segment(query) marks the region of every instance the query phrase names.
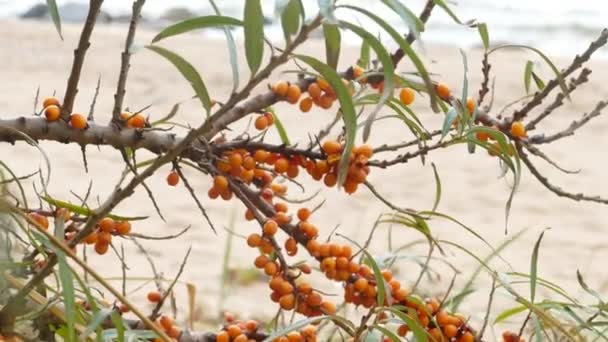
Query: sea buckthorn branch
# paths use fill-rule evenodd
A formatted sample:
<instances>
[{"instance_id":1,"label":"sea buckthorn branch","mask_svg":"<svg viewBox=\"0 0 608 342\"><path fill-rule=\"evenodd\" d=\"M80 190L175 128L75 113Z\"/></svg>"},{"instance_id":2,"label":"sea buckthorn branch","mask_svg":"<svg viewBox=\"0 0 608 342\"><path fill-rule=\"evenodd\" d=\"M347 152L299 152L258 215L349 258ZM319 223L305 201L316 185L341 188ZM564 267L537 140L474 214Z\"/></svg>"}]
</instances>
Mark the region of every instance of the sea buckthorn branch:
<instances>
[{"instance_id":1,"label":"sea buckthorn branch","mask_svg":"<svg viewBox=\"0 0 608 342\"><path fill-rule=\"evenodd\" d=\"M584 53L575 57L571 63L561 74L561 78L566 78L590 59L591 55L608 42L608 29L603 29L598 38L592 42ZM514 112L509 123L522 120L530 111L542 103L542 102L559 84L558 78L555 78L546 83L545 88L535 94L533 98L521 108Z\"/></svg>"},{"instance_id":2,"label":"sea buckthorn branch","mask_svg":"<svg viewBox=\"0 0 608 342\"><path fill-rule=\"evenodd\" d=\"M556 95L556 96L553 102L546 107L543 112L533 119L529 121L526 125L526 130L531 131L535 129L537 124L539 123L548 116L556 109L563 105L563 101L565 97L565 93L561 92ZM579 74L576 78L572 78L569 84L568 89L568 94L572 93L578 86L588 81L588 78L592 71L587 68L583 68Z\"/></svg>"},{"instance_id":3,"label":"sea buckthorn branch","mask_svg":"<svg viewBox=\"0 0 608 342\"><path fill-rule=\"evenodd\" d=\"M536 156L544 160L548 163L553 166L560 171L567 174L576 174L580 173L581 169L573 170L569 170L562 167L556 162L539 149L533 145L524 141L521 141L521 143L527 151L528 151L535 156Z\"/></svg>"},{"instance_id":4,"label":"sea buckthorn branch","mask_svg":"<svg viewBox=\"0 0 608 342\"><path fill-rule=\"evenodd\" d=\"M424 24L427 22L430 17L435 6L435 0L427 0L426 4L419 16L420 21ZM390 56L394 66L396 66L405 55L405 53L400 47ZM410 45L416 40L416 36L414 32L410 31L406 36L406 40Z\"/></svg>"},{"instance_id":5,"label":"sea buckthorn branch","mask_svg":"<svg viewBox=\"0 0 608 342\"><path fill-rule=\"evenodd\" d=\"M483 57L482 62L482 74L483 78L481 84L478 94L477 105L480 106L485 98L485 97L490 91L489 85L491 66L488 59L488 53L486 52Z\"/></svg>"},{"instance_id":6,"label":"sea buckthorn branch","mask_svg":"<svg viewBox=\"0 0 608 342\"><path fill-rule=\"evenodd\" d=\"M86 53L90 45L90 39L101 7L103 3L103 0L90 0L89 4L89 8L85 23L82 30L77 48L74 51L74 57L72 67L67 84L63 103L61 107L61 116L64 121L68 121L73 108L75 98L78 92L78 84L81 72L85 59Z\"/></svg>"},{"instance_id":7,"label":"sea buckthorn branch","mask_svg":"<svg viewBox=\"0 0 608 342\"><path fill-rule=\"evenodd\" d=\"M298 149L297 146L288 146L284 144L278 145L245 139L241 140L236 140L224 143L214 144L211 145L212 150L219 152L229 151L235 149L245 149L251 152L262 149L269 152L276 153L289 157L294 156L303 156L313 160L320 159L324 159L327 157L324 153L312 151L312 148L304 149Z\"/></svg>"},{"instance_id":8,"label":"sea buckthorn branch","mask_svg":"<svg viewBox=\"0 0 608 342\"><path fill-rule=\"evenodd\" d=\"M115 101L112 113L112 122L119 122L121 112L123 108L123 102L126 91L126 85L130 63L131 52L130 51L133 42L140 16L141 11L145 3L145 0L137 0L133 2L132 9L132 14L131 18L125 43L125 48L121 55L121 64L116 92L114 96Z\"/></svg>"}]
</instances>

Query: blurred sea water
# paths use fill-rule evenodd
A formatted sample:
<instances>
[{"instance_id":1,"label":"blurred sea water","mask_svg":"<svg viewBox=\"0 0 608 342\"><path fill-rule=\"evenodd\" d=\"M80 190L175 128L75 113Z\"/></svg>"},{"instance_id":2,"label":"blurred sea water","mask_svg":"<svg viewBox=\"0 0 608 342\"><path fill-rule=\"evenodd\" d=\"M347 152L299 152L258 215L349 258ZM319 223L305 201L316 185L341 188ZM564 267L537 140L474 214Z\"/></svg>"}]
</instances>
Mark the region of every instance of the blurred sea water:
<instances>
[{"instance_id":1,"label":"blurred sea water","mask_svg":"<svg viewBox=\"0 0 608 342\"><path fill-rule=\"evenodd\" d=\"M533 45L552 55L569 55L583 50L592 39L596 37L603 27L608 26L608 0L591 0L577 1L555 0L461 0L459 1L447 1L461 20L476 19L481 22L487 22L491 40L494 44L508 43ZM452 45L463 48L467 48L480 45L480 39L475 30L458 25L445 13L440 9L436 9L422 37L424 42ZM147 0L144 10L144 16L153 22L159 18L170 8L184 7L202 15L212 13L212 8L207 0ZM338 2L362 6L381 16L397 29L405 30L405 25L397 15L377 0L342 0ZM36 4L45 2L40 0L0 0L0 19L17 17ZM126 0L105 0L103 10L114 16L128 14L132 1ZM216 0L223 14L238 17L242 16L243 5L246 0ZM345 13L345 17L362 23L369 30L375 33L381 31L364 18ZM401 0L417 14L425 4L426 0ZM275 0L263 0L265 17L274 18ZM276 22L266 31L270 37L278 39L282 37L280 24ZM317 0L302 0L309 17L317 11ZM359 44L359 38L346 33L342 41L347 44ZM76 3L87 4L89 0L57 0L57 4ZM207 32L209 36L223 38L222 32ZM600 54L604 58L608 57L608 52L605 48Z\"/></svg>"}]
</instances>

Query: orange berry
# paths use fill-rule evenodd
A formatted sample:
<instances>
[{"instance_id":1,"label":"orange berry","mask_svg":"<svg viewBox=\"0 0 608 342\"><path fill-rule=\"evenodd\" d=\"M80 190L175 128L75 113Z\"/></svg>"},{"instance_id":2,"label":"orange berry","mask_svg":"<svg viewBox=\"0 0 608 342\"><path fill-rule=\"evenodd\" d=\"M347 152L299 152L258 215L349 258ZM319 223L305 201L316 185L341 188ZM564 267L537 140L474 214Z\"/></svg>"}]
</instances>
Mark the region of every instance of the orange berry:
<instances>
[{"instance_id":1,"label":"orange berry","mask_svg":"<svg viewBox=\"0 0 608 342\"><path fill-rule=\"evenodd\" d=\"M28 216L33 220L40 226L45 229L48 229L49 225L49 221L48 221L47 217L37 213L30 213Z\"/></svg>"},{"instance_id":2,"label":"orange berry","mask_svg":"<svg viewBox=\"0 0 608 342\"><path fill-rule=\"evenodd\" d=\"M243 164L243 160L242 155L236 152L232 152L228 158L228 160L229 164L234 168L239 167Z\"/></svg>"},{"instance_id":3,"label":"orange berry","mask_svg":"<svg viewBox=\"0 0 608 342\"><path fill-rule=\"evenodd\" d=\"M319 102L319 106L324 109L328 109L332 107L334 99L333 97L327 94L324 94L320 97Z\"/></svg>"},{"instance_id":4,"label":"orange berry","mask_svg":"<svg viewBox=\"0 0 608 342\"><path fill-rule=\"evenodd\" d=\"M488 141L489 137L490 137L488 133L487 132L479 131L477 133L476 131L476 136L477 140L484 141Z\"/></svg>"},{"instance_id":5,"label":"orange berry","mask_svg":"<svg viewBox=\"0 0 608 342\"><path fill-rule=\"evenodd\" d=\"M102 232L106 232L110 233L114 231L115 229L116 224L114 220L108 217L104 217L106 218L101 219L98 224Z\"/></svg>"},{"instance_id":6,"label":"orange berry","mask_svg":"<svg viewBox=\"0 0 608 342\"><path fill-rule=\"evenodd\" d=\"M216 335L216 342L230 342L230 337L228 333L229 332L223 331Z\"/></svg>"},{"instance_id":7,"label":"orange berry","mask_svg":"<svg viewBox=\"0 0 608 342\"><path fill-rule=\"evenodd\" d=\"M470 97L467 98L466 106L469 113L470 114L472 115L474 112L476 105L476 103L474 99Z\"/></svg>"},{"instance_id":8,"label":"orange berry","mask_svg":"<svg viewBox=\"0 0 608 342\"><path fill-rule=\"evenodd\" d=\"M381 273L385 281L387 282L391 281L393 276L392 277L392 272L389 270L383 270Z\"/></svg>"},{"instance_id":9,"label":"orange berry","mask_svg":"<svg viewBox=\"0 0 608 342\"><path fill-rule=\"evenodd\" d=\"M257 321L253 320L250 320L245 323L245 329L251 332L253 332L257 330L259 326L259 324Z\"/></svg>"},{"instance_id":10,"label":"orange berry","mask_svg":"<svg viewBox=\"0 0 608 342\"><path fill-rule=\"evenodd\" d=\"M264 270L265 274L269 276L273 276L278 273L279 269L278 265L274 261L270 261L264 266Z\"/></svg>"},{"instance_id":11,"label":"orange berry","mask_svg":"<svg viewBox=\"0 0 608 342\"><path fill-rule=\"evenodd\" d=\"M69 122L70 126L75 129L83 130L87 128L88 126L87 120L86 117L81 114L77 113L73 113L70 117Z\"/></svg>"},{"instance_id":12,"label":"orange berry","mask_svg":"<svg viewBox=\"0 0 608 342\"><path fill-rule=\"evenodd\" d=\"M247 342L248 340L247 336L245 334L241 334L237 336L236 336L233 341L234 342Z\"/></svg>"},{"instance_id":13,"label":"orange berry","mask_svg":"<svg viewBox=\"0 0 608 342\"><path fill-rule=\"evenodd\" d=\"M128 128L144 128L146 123L145 117L141 114L136 114L129 119L128 118L127 124L126 124Z\"/></svg>"},{"instance_id":14,"label":"orange berry","mask_svg":"<svg viewBox=\"0 0 608 342\"><path fill-rule=\"evenodd\" d=\"M313 99L310 97L305 97L300 101L299 106L300 111L301 111L304 113L306 113L310 111L312 107L313 103Z\"/></svg>"},{"instance_id":15,"label":"orange berry","mask_svg":"<svg viewBox=\"0 0 608 342\"><path fill-rule=\"evenodd\" d=\"M454 326L456 325L449 324L444 326L443 327L443 331L446 338L450 339L456 336L458 332L458 327Z\"/></svg>"},{"instance_id":16,"label":"orange berry","mask_svg":"<svg viewBox=\"0 0 608 342\"><path fill-rule=\"evenodd\" d=\"M275 119L274 115L270 112L266 112L262 115L264 115L268 121L268 126L272 126L274 123Z\"/></svg>"},{"instance_id":17,"label":"orange berry","mask_svg":"<svg viewBox=\"0 0 608 342\"><path fill-rule=\"evenodd\" d=\"M238 325L234 324L230 324L226 329L228 333L228 334L231 338L235 338L242 333L242 330Z\"/></svg>"},{"instance_id":18,"label":"orange berry","mask_svg":"<svg viewBox=\"0 0 608 342\"><path fill-rule=\"evenodd\" d=\"M474 335L470 332L466 331L457 341L458 342L474 342L475 340L475 339Z\"/></svg>"},{"instance_id":19,"label":"orange berry","mask_svg":"<svg viewBox=\"0 0 608 342\"><path fill-rule=\"evenodd\" d=\"M407 325L403 324L398 327L397 334L402 337L406 335L409 331L409 327Z\"/></svg>"},{"instance_id":20,"label":"orange berry","mask_svg":"<svg viewBox=\"0 0 608 342\"><path fill-rule=\"evenodd\" d=\"M335 304L331 302L327 301L326 301L321 304L321 309L324 313L332 315L335 314L337 309Z\"/></svg>"},{"instance_id":21,"label":"orange berry","mask_svg":"<svg viewBox=\"0 0 608 342\"><path fill-rule=\"evenodd\" d=\"M276 82L272 88L272 90L276 95L281 96L287 96L289 88L289 86L288 82L282 80L277 82Z\"/></svg>"},{"instance_id":22,"label":"orange berry","mask_svg":"<svg viewBox=\"0 0 608 342\"><path fill-rule=\"evenodd\" d=\"M289 160L285 158L281 158L277 159L274 166L274 170L278 173L284 173L288 170L289 166Z\"/></svg>"},{"instance_id":23,"label":"orange berry","mask_svg":"<svg viewBox=\"0 0 608 342\"><path fill-rule=\"evenodd\" d=\"M327 140L323 143L322 148L325 153L329 155L333 154L337 154L341 152L342 148L341 144L338 141L334 140Z\"/></svg>"},{"instance_id":24,"label":"orange berry","mask_svg":"<svg viewBox=\"0 0 608 342\"><path fill-rule=\"evenodd\" d=\"M367 279L363 278L359 278L354 282L354 286L357 291L361 292L366 290L369 284L368 283Z\"/></svg>"},{"instance_id":25,"label":"orange berry","mask_svg":"<svg viewBox=\"0 0 608 342\"><path fill-rule=\"evenodd\" d=\"M56 97L45 97L43 100L43 108L46 108L50 106L55 106L59 107L60 106L60 102L59 101Z\"/></svg>"},{"instance_id":26,"label":"orange berry","mask_svg":"<svg viewBox=\"0 0 608 342\"><path fill-rule=\"evenodd\" d=\"M269 261L268 257L264 255L259 255L254 261L254 265L258 268L264 268Z\"/></svg>"},{"instance_id":27,"label":"orange berry","mask_svg":"<svg viewBox=\"0 0 608 342\"><path fill-rule=\"evenodd\" d=\"M399 97L402 103L406 105L410 105L414 101L415 97L415 93L413 89L408 87L407 87L400 89Z\"/></svg>"},{"instance_id":28,"label":"orange berry","mask_svg":"<svg viewBox=\"0 0 608 342\"><path fill-rule=\"evenodd\" d=\"M291 217L286 214L282 212L278 212L274 217L274 221L275 220L277 224L282 225L287 224L291 221Z\"/></svg>"},{"instance_id":29,"label":"orange berry","mask_svg":"<svg viewBox=\"0 0 608 342\"><path fill-rule=\"evenodd\" d=\"M179 179L180 179L179 175L176 171L172 171L168 174L167 179L167 184L170 186L175 186L179 183Z\"/></svg>"},{"instance_id":30,"label":"orange berry","mask_svg":"<svg viewBox=\"0 0 608 342\"><path fill-rule=\"evenodd\" d=\"M344 188L345 192L349 194L353 194L357 190L358 186L357 182L354 181L348 178L344 184Z\"/></svg>"},{"instance_id":31,"label":"orange berry","mask_svg":"<svg viewBox=\"0 0 608 342\"><path fill-rule=\"evenodd\" d=\"M307 208L300 208L297 212L297 216L299 220L303 221L307 221L309 218L311 214L311 211Z\"/></svg>"},{"instance_id":32,"label":"orange berry","mask_svg":"<svg viewBox=\"0 0 608 342\"><path fill-rule=\"evenodd\" d=\"M102 231L101 230L98 234L98 243L109 245L110 244L112 239L112 235L110 233Z\"/></svg>"},{"instance_id":33,"label":"orange berry","mask_svg":"<svg viewBox=\"0 0 608 342\"><path fill-rule=\"evenodd\" d=\"M94 231L85 237L84 241L85 243L91 245L89 244L94 244L97 242L98 238L98 233L95 231Z\"/></svg>"},{"instance_id":34,"label":"orange berry","mask_svg":"<svg viewBox=\"0 0 608 342\"><path fill-rule=\"evenodd\" d=\"M172 327L174 323L172 318L168 317L170 316L162 315L159 321L159 322L162 327L167 331L169 331Z\"/></svg>"},{"instance_id":35,"label":"orange berry","mask_svg":"<svg viewBox=\"0 0 608 342\"><path fill-rule=\"evenodd\" d=\"M289 86L286 96L287 96L287 101L292 104L293 104L297 103L301 96L301 90L299 86L293 84Z\"/></svg>"},{"instance_id":36,"label":"orange berry","mask_svg":"<svg viewBox=\"0 0 608 342\"><path fill-rule=\"evenodd\" d=\"M326 92L333 92L333 90L328 82L325 79L319 78L317 80L318 86L319 84L320 89Z\"/></svg>"},{"instance_id":37,"label":"orange berry","mask_svg":"<svg viewBox=\"0 0 608 342\"><path fill-rule=\"evenodd\" d=\"M444 100L448 100L449 97L451 92L450 89L447 84L443 82L439 82L436 87L435 90L437 94L440 98Z\"/></svg>"},{"instance_id":38,"label":"orange berry","mask_svg":"<svg viewBox=\"0 0 608 342\"><path fill-rule=\"evenodd\" d=\"M131 230L131 226L130 222L126 221L120 221L116 223L115 228L116 233L120 235L127 235L129 234Z\"/></svg>"},{"instance_id":39,"label":"orange berry","mask_svg":"<svg viewBox=\"0 0 608 342\"><path fill-rule=\"evenodd\" d=\"M276 212L281 212L285 213L288 211L288 207L286 203L280 202L274 204L274 208Z\"/></svg>"},{"instance_id":40,"label":"orange berry","mask_svg":"<svg viewBox=\"0 0 608 342\"><path fill-rule=\"evenodd\" d=\"M285 243L285 248L289 256L293 256L297 254L298 247L297 244L296 240L293 238L291 237L287 239Z\"/></svg>"},{"instance_id":41,"label":"orange berry","mask_svg":"<svg viewBox=\"0 0 608 342\"><path fill-rule=\"evenodd\" d=\"M214 178L214 187L220 191L221 192L222 192L228 189L228 185L229 185L228 181L226 177L221 175L216 175Z\"/></svg>"},{"instance_id":42,"label":"orange berry","mask_svg":"<svg viewBox=\"0 0 608 342\"><path fill-rule=\"evenodd\" d=\"M527 136L525 127L522 121L516 121L511 124L511 126L510 131L512 136L516 138L523 138Z\"/></svg>"},{"instance_id":43,"label":"orange berry","mask_svg":"<svg viewBox=\"0 0 608 342\"><path fill-rule=\"evenodd\" d=\"M264 234L268 236L273 236L278 230L278 223L273 220L268 220L264 223L263 230Z\"/></svg>"},{"instance_id":44,"label":"orange berry","mask_svg":"<svg viewBox=\"0 0 608 342\"><path fill-rule=\"evenodd\" d=\"M174 325L167 331L167 335L172 338L175 339L179 339L179 338L181 334L181 329Z\"/></svg>"},{"instance_id":45,"label":"orange berry","mask_svg":"<svg viewBox=\"0 0 608 342\"><path fill-rule=\"evenodd\" d=\"M57 121L60 117L61 112L60 108L56 105L51 105L46 107L45 106L44 112L46 119L48 122L52 122Z\"/></svg>"},{"instance_id":46,"label":"orange berry","mask_svg":"<svg viewBox=\"0 0 608 342\"><path fill-rule=\"evenodd\" d=\"M321 97L322 91L318 83L314 82L310 84L307 90L309 94L312 99L317 99Z\"/></svg>"},{"instance_id":47,"label":"orange berry","mask_svg":"<svg viewBox=\"0 0 608 342\"><path fill-rule=\"evenodd\" d=\"M104 255L107 252L109 248L109 244L105 243L102 242L98 240L95 244L94 248L96 253L100 255Z\"/></svg>"},{"instance_id":48,"label":"orange berry","mask_svg":"<svg viewBox=\"0 0 608 342\"><path fill-rule=\"evenodd\" d=\"M370 145L366 144L364 144L355 148L354 151L355 154L363 156L367 158L371 158L373 155L373 149Z\"/></svg>"},{"instance_id":49,"label":"orange berry","mask_svg":"<svg viewBox=\"0 0 608 342\"><path fill-rule=\"evenodd\" d=\"M337 183L337 175L334 173L329 173L325 175L324 180L323 180L325 185L328 187L332 187L336 185Z\"/></svg>"},{"instance_id":50,"label":"orange berry","mask_svg":"<svg viewBox=\"0 0 608 342\"><path fill-rule=\"evenodd\" d=\"M270 154L266 151L262 150L256 150L254 154L254 160L259 163L265 163L269 155Z\"/></svg>"},{"instance_id":51,"label":"orange berry","mask_svg":"<svg viewBox=\"0 0 608 342\"><path fill-rule=\"evenodd\" d=\"M316 292L313 292L307 297L306 302L309 305L313 307L316 307L321 305L323 300L321 295Z\"/></svg>"},{"instance_id":52,"label":"orange berry","mask_svg":"<svg viewBox=\"0 0 608 342\"><path fill-rule=\"evenodd\" d=\"M353 66L353 77L356 79L360 77L364 74L364 69L357 65Z\"/></svg>"},{"instance_id":53,"label":"orange berry","mask_svg":"<svg viewBox=\"0 0 608 342\"><path fill-rule=\"evenodd\" d=\"M261 115L257 117L254 123L255 128L258 130L263 130L267 128L268 126L268 119L263 115Z\"/></svg>"},{"instance_id":54,"label":"orange berry","mask_svg":"<svg viewBox=\"0 0 608 342\"><path fill-rule=\"evenodd\" d=\"M256 248L260 246L261 244L262 239L260 235L255 233L250 235L249 235L247 239L247 243L249 247Z\"/></svg>"},{"instance_id":55,"label":"orange berry","mask_svg":"<svg viewBox=\"0 0 608 342\"><path fill-rule=\"evenodd\" d=\"M160 302L161 298L162 297L160 292L158 291L150 291L147 295L148 302L149 301L153 303L157 303Z\"/></svg>"}]
</instances>

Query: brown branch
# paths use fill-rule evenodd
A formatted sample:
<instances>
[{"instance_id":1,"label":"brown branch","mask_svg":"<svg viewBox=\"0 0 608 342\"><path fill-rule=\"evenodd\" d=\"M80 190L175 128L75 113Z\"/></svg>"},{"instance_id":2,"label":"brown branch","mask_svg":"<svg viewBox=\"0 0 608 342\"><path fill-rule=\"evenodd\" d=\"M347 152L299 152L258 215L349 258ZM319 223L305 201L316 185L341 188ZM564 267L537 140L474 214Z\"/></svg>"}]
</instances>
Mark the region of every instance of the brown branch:
<instances>
[{"instance_id":1,"label":"brown branch","mask_svg":"<svg viewBox=\"0 0 608 342\"><path fill-rule=\"evenodd\" d=\"M550 143L563 138L574 135L576 131L587 123L592 119L601 115L604 108L608 106L608 101L600 101L592 111L584 114L580 120L576 120L571 123L569 127L559 132L549 136L545 136L533 137L530 139L530 143L535 144L541 144Z\"/></svg>"},{"instance_id":2,"label":"brown branch","mask_svg":"<svg viewBox=\"0 0 608 342\"><path fill-rule=\"evenodd\" d=\"M603 29L599 37L594 41L590 45L584 53L575 57L569 67L564 70L561 74L561 77L566 78L590 59L592 54L607 43L608 39L608 29ZM525 105L520 109L514 112L512 117L512 121L518 121L522 119L533 109L542 103L542 102L559 84L558 78L554 78L548 82L542 90L536 93L532 100Z\"/></svg>"},{"instance_id":3,"label":"brown branch","mask_svg":"<svg viewBox=\"0 0 608 342\"><path fill-rule=\"evenodd\" d=\"M575 174L580 173L581 169L575 170L569 170L562 167L553 160L550 158L543 152L541 150L530 144L525 142L522 142L524 147L532 154L544 160L548 163L553 166L560 171L565 173L568 174Z\"/></svg>"},{"instance_id":4,"label":"brown branch","mask_svg":"<svg viewBox=\"0 0 608 342\"><path fill-rule=\"evenodd\" d=\"M260 149L270 152L277 153L287 156L300 155L312 159L326 159L326 154L319 152L315 152L310 149L299 149L294 146L287 146L283 144L279 145L255 141L245 139L243 140L237 140L224 143L213 144L211 147L214 152L220 152L229 151L235 149L245 149L251 152Z\"/></svg>"},{"instance_id":5,"label":"brown branch","mask_svg":"<svg viewBox=\"0 0 608 342\"><path fill-rule=\"evenodd\" d=\"M71 71L68 80L61 110L61 117L66 121L68 120L73 108L76 96L78 92L78 84L86 53L90 45L90 40L103 0L90 0L89 10L87 16L83 29L81 33L78 45L74 52L74 57Z\"/></svg>"},{"instance_id":6,"label":"brown branch","mask_svg":"<svg viewBox=\"0 0 608 342\"><path fill-rule=\"evenodd\" d=\"M393 165L408 162L410 159L425 155L430 151L440 148L446 147L455 142L452 140L447 140L445 141L440 141L433 145L424 146L417 150L400 155L390 160L372 160L368 162L368 165L373 167L386 168Z\"/></svg>"},{"instance_id":7,"label":"brown branch","mask_svg":"<svg viewBox=\"0 0 608 342\"><path fill-rule=\"evenodd\" d=\"M121 55L121 65L117 87L114 97L115 101L112 114L112 122L117 122L119 121L124 99L127 78L130 65L130 60L131 54L130 49L132 45L143 5L145 4L145 0L137 0L133 2L132 9L132 14L130 23L125 43L125 48Z\"/></svg>"},{"instance_id":8,"label":"brown branch","mask_svg":"<svg viewBox=\"0 0 608 342\"><path fill-rule=\"evenodd\" d=\"M548 116L556 109L563 105L563 101L566 94L559 92L553 102L545 108L541 114L526 124L526 130L530 131L535 129L537 124ZM578 77L572 79L569 85L568 90L568 94L572 93L578 86L588 81L588 77L592 71L587 68L583 68L578 76Z\"/></svg>"},{"instance_id":9,"label":"brown branch","mask_svg":"<svg viewBox=\"0 0 608 342\"><path fill-rule=\"evenodd\" d=\"M419 17L420 21L424 24L427 22L435 6L435 0L428 0ZM400 48L399 48L390 56L394 66L398 65L401 59L405 56L405 52ZM406 41L411 44L416 40L416 36L414 32L410 31L406 37Z\"/></svg>"},{"instance_id":10,"label":"brown branch","mask_svg":"<svg viewBox=\"0 0 608 342\"><path fill-rule=\"evenodd\" d=\"M482 103L485 97L489 92L490 90L488 86L489 82L490 76L491 65L488 60L488 55L486 51L482 60L482 72L483 78L480 89L478 93L477 105L480 106Z\"/></svg>"},{"instance_id":11,"label":"brown branch","mask_svg":"<svg viewBox=\"0 0 608 342\"><path fill-rule=\"evenodd\" d=\"M391 151L397 151L403 148L411 146L420 144L420 139L416 139L408 141L399 144L391 145L385 144L374 148L373 152L376 153ZM425 133L425 138L427 139L431 139L431 138L441 134L443 130L436 130L434 131L429 133Z\"/></svg>"},{"instance_id":12,"label":"brown branch","mask_svg":"<svg viewBox=\"0 0 608 342\"><path fill-rule=\"evenodd\" d=\"M557 186L549 182L548 178L542 175L521 148L517 148L521 159L538 181L544 186L551 191L557 195L561 197L565 197L577 201L586 201L599 203L604 204L608 204L608 199L601 198L600 196L589 196L582 193L575 194L568 192Z\"/></svg>"}]
</instances>

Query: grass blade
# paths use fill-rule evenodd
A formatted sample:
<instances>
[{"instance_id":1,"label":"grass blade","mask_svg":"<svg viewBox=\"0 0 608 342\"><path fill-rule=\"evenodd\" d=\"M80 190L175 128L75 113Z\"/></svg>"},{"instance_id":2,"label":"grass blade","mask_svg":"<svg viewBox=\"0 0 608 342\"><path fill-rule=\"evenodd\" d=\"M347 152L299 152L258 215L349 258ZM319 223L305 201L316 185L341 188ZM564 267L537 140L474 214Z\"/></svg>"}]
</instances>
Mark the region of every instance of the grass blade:
<instances>
[{"instance_id":1,"label":"grass blade","mask_svg":"<svg viewBox=\"0 0 608 342\"><path fill-rule=\"evenodd\" d=\"M530 303L534 303L536 292L537 279L538 263L538 255L541 242L545 232L545 230L543 230L535 244L532 255L531 259L530 276Z\"/></svg>"}]
</instances>

